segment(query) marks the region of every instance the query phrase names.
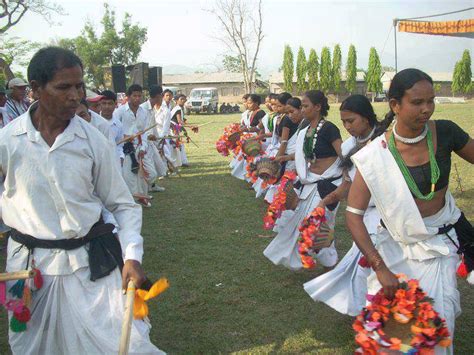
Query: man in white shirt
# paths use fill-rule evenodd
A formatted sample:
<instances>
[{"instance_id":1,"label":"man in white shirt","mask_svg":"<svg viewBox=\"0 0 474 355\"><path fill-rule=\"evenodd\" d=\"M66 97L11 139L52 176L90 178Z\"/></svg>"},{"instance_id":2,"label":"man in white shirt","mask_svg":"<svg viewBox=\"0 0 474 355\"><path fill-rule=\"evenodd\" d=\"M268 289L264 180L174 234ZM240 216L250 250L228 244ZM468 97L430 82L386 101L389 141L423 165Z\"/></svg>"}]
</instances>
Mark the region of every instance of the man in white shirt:
<instances>
[{"instance_id":1,"label":"man in white shirt","mask_svg":"<svg viewBox=\"0 0 474 355\"><path fill-rule=\"evenodd\" d=\"M124 143L124 149L125 157L122 170L124 179L133 195L142 206L147 207L151 206L150 198L148 195L148 190L156 179L157 175L152 156L148 152L148 132L145 132L128 142ZM149 125L148 113L140 106L143 91L140 85L134 84L128 88L127 93L128 102L115 110L113 115L114 119L121 121L125 138L134 136L139 133L147 129Z\"/></svg>"},{"instance_id":2,"label":"man in white shirt","mask_svg":"<svg viewBox=\"0 0 474 355\"><path fill-rule=\"evenodd\" d=\"M146 101L140 105L144 110L148 113L149 127L155 124L154 105L162 101L162 94L163 90L161 86L155 85L151 85L149 89L149 94L150 98ZM158 176L166 176L168 169L166 162L166 158L161 155L157 145L153 142L149 140L149 154L152 156ZM151 191L156 192L160 192L165 191L165 188L160 186L155 182L151 187ZM148 136L149 139L156 141L156 128L154 128Z\"/></svg>"},{"instance_id":3,"label":"man in white shirt","mask_svg":"<svg viewBox=\"0 0 474 355\"><path fill-rule=\"evenodd\" d=\"M1 217L12 230L8 243L7 272L15 272L33 266L42 272L43 286L31 293L31 317L24 332L10 332L9 341L13 354L118 353L124 305L123 291L130 279L139 287L145 279L141 264L143 252L143 239L140 234L142 218L140 208L133 200L116 164L108 142L99 131L77 116L75 112L84 93L83 68L80 59L70 51L57 47L45 47L33 56L28 68L28 79L38 100L29 110L0 131L0 172L2 180ZM130 352L161 353L151 342L142 324L133 324ZM103 206L112 212L119 225L119 244L112 232L113 227L101 222L101 211Z\"/></svg>"},{"instance_id":4,"label":"man in white shirt","mask_svg":"<svg viewBox=\"0 0 474 355\"><path fill-rule=\"evenodd\" d=\"M161 95L155 102L154 109L154 120L157 125L154 132L157 138L155 142L156 146L162 151L164 156L174 170L181 165L179 153L175 146L172 144L171 139L167 138L171 133L170 127L171 125L171 103L166 103L165 98L169 101L171 90L165 90L162 99Z\"/></svg>"},{"instance_id":5,"label":"man in white shirt","mask_svg":"<svg viewBox=\"0 0 474 355\"><path fill-rule=\"evenodd\" d=\"M123 143L121 143L124 137L123 131L122 124L119 120L113 117L113 112L115 111L117 103L117 95L112 91L108 90L104 90L101 94L100 109L101 109L100 114L106 120L109 125L110 131L110 135L112 139L115 144L115 150L118 161L120 168L123 164L124 158L125 156L123 152Z\"/></svg>"},{"instance_id":6,"label":"man in white shirt","mask_svg":"<svg viewBox=\"0 0 474 355\"><path fill-rule=\"evenodd\" d=\"M5 106L6 110L6 114L3 118L4 127L13 120L19 116L26 112L29 106L29 102L26 97L26 89L29 85L23 79L19 78L12 78L8 83L8 87L11 91L8 98Z\"/></svg>"}]
</instances>

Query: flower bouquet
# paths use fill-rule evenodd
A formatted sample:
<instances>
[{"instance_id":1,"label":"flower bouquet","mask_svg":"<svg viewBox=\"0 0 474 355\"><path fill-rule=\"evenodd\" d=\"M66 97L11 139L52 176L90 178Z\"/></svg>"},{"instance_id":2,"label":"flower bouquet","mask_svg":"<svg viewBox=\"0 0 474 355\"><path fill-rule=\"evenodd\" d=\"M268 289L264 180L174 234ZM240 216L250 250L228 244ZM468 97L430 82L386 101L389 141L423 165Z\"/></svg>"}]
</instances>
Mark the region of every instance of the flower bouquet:
<instances>
[{"instance_id":1,"label":"flower bouquet","mask_svg":"<svg viewBox=\"0 0 474 355\"><path fill-rule=\"evenodd\" d=\"M450 335L445 322L434 309L433 305L434 301L420 288L418 280L407 280L406 275L397 275L401 283L392 301L386 298L382 289L374 295L368 295L367 298L370 304L362 310L353 323L353 328L356 332L355 341L360 346L355 352L362 354L374 354L392 352L407 354L418 354L422 355L433 354L435 346L448 347L451 343Z\"/></svg>"},{"instance_id":2,"label":"flower bouquet","mask_svg":"<svg viewBox=\"0 0 474 355\"><path fill-rule=\"evenodd\" d=\"M305 218L299 228L300 234L298 241L298 249L302 262L304 268L311 268L315 267L316 263L313 257L313 255L317 254L322 248L329 247L334 239L334 230L329 228L326 222L325 209L321 207L316 207L309 216Z\"/></svg>"}]
</instances>

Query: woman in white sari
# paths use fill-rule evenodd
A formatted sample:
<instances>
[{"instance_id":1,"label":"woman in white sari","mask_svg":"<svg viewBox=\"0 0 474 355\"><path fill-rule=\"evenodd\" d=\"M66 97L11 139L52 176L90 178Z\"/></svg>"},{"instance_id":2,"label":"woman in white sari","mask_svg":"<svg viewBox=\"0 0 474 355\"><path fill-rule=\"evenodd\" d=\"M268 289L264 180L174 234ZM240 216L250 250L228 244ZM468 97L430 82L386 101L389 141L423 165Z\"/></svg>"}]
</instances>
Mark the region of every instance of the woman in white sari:
<instances>
[{"instance_id":1,"label":"woman in white sari","mask_svg":"<svg viewBox=\"0 0 474 355\"><path fill-rule=\"evenodd\" d=\"M367 278L370 274L370 270L359 265L359 261L362 255L354 242L351 248L334 269L304 284L305 291L316 301L323 302L341 313L356 316L366 304L367 284ZM341 119L345 128L352 136L342 143L342 153L343 157L342 166L345 170L345 180L349 182L353 180L356 172L355 166L351 162L350 157L366 145L375 134L378 123L373 107L365 95L352 95L342 102L340 108ZM376 233L381 218L371 200L362 220L371 236ZM351 184L341 184L333 193L322 200L325 204L346 198Z\"/></svg>"},{"instance_id":2,"label":"woman in white sari","mask_svg":"<svg viewBox=\"0 0 474 355\"><path fill-rule=\"evenodd\" d=\"M243 165L242 159L239 159L242 153L239 153L239 155L235 156L232 160L229 165L232 170L231 175L243 180L246 173L245 168ZM244 108L244 112L241 115L240 125L243 127L247 127L250 126L250 122L249 115L250 111L248 110L247 101L249 94L245 94L242 98L242 103Z\"/></svg>"},{"instance_id":3,"label":"woman in white sari","mask_svg":"<svg viewBox=\"0 0 474 355\"><path fill-rule=\"evenodd\" d=\"M395 275L401 273L418 280L421 286L434 301L434 308L446 321L450 334L454 333L455 317L460 314L460 297L457 289L456 270L459 262L458 247L468 239L474 239L471 225L457 207L448 188L452 151L469 163L474 163L474 140L455 123L445 120L430 121L434 108L434 92L432 78L418 69L407 69L395 74L388 93L390 108L386 121L396 120L392 130L378 137L352 157L357 169L349 194L346 217L348 226L355 242L368 261L373 271L368 280L368 291L372 295L382 287L387 297L393 297L398 287L398 280ZM383 223L372 242L363 220L363 216L372 196ZM453 349L436 348L436 353L445 353Z\"/></svg>"},{"instance_id":4,"label":"woman in white sari","mask_svg":"<svg viewBox=\"0 0 474 355\"><path fill-rule=\"evenodd\" d=\"M282 265L293 270L297 270L303 267L298 250L299 227L304 219L319 205L322 199L335 190L342 181L342 170L340 166L341 145L342 141L339 130L334 124L325 120L329 109L327 99L321 91L312 90L305 93L302 100L303 116L308 120L309 125L298 132L295 153L295 163L298 177L303 187L298 191L299 201L294 213L288 215L284 224L280 224L277 235L265 250L264 255L276 265ZM330 247L321 249L315 258L325 267L333 267L337 262L337 252L333 242ZM326 214L327 222L330 228L334 226L338 204L337 203L326 206Z\"/></svg>"}]
</instances>

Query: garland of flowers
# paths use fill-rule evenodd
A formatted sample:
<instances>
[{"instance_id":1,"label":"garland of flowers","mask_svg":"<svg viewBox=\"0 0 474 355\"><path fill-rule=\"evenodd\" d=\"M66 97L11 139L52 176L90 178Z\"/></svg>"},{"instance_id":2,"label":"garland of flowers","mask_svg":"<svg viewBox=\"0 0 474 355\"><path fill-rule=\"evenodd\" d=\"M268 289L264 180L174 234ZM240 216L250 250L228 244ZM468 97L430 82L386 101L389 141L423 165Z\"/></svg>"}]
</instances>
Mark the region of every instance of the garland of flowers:
<instances>
[{"instance_id":1,"label":"garland of flowers","mask_svg":"<svg viewBox=\"0 0 474 355\"><path fill-rule=\"evenodd\" d=\"M298 241L298 250L304 268L311 268L315 267L316 263L313 257L319 250L318 246L321 241L318 233L322 224L326 221L325 213L325 209L321 207L316 207L309 216L305 218L299 228L300 234Z\"/></svg>"},{"instance_id":2,"label":"garland of flowers","mask_svg":"<svg viewBox=\"0 0 474 355\"><path fill-rule=\"evenodd\" d=\"M43 284L43 279L41 273L38 269L33 268L34 276L33 278L24 280L19 280L7 291L13 298L7 300L6 283L4 282L0 282L0 304L8 311L12 312L12 316L10 319L10 329L14 332L22 332L27 330L27 323L31 317L30 307L31 307L32 294L41 288Z\"/></svg>"},{"instance_id":3,"label":"garland of flowers","mask_svg":"<svg viewBox=\"0 0 474 355\"><path fill-rule=\"evenodd\" d=\"M239 124L235 123L224 128L224 131L222 136L217 140L216 144L216 148L219 153L224 156L228 156L231 150L235 149L237 145L238 144L230 141L229 142L229 137L233 134L241 131L240 126Z\"/></svg>"},{"instance_id":4,"label":"garland of flowers","mask_svg":"<svg viewBox=\"0 0 474 355\"><path fill-rule=\"evenodd\" d=\"M433 354L435 346L448 347L451 343L450 335L445 322L433 308L433 302L419 286L419 281L414 279L408 280L405 275L397 275L400 281L399 288L396 292L393 300L386 299L382 288L374 295L367 295L367 299L371 303L361 311L352 325L356 333L355 340L360 347L355 353L370 354L377 354L384 349L395 350L410 354ZM398 322L390 324L397 326L397 334L401 329L410 338L409 343L403 343L404 340L397 337L391 337L384 330L389 322Z\"/></svg>"},{"instance_id":5,"label":"garland of flowers","mask_svg":"<svg viewBox=\"0 0 474 355\"><path fill-rule=\"evenodd\" d=\"M286 189L288 184L293 183L297 176L294 171L286 171L282 177L281 176L280 182L277 188L277 191L274 196L273 202L269 206L265 215L263 219L264 225L264 229L268 230L272 229L275 225L276 221L281 215L284 210L286 210L286 202L287 196Z\"/></svg>"}]
</instances>

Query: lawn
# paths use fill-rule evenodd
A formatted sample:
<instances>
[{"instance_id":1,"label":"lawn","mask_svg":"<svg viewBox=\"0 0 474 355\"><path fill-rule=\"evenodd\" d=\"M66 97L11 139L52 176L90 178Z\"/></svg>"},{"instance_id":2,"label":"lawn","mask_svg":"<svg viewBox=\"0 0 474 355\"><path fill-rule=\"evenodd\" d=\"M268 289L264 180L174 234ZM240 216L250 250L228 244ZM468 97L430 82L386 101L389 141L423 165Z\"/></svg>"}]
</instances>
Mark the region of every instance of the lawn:
<instances>
[{"instance_id":1,"label":"lawn","mask_svg":"<svg viewBox=\"0 0 474 355\"><path fill-rule=\"evenodd\" d=\"M190 115L189 122L199 124L212 122L191 136L199 146L187 145L191 168L183 169L181 175L161 180L166 192L154 195L153 207L144 211L143 235L145 240L144 266L150 279L167 276L172 287L151 303L152 339L162 350L174 354L207 353L266 353L270 352L293 353L349 354L355 349L351 328L352 318L338 313L323 304L316 303L303 291L302 284L322 272L320 268L310 271L292 272L272 264L261 254L270 240L262 228L262 217L266 207L263 201L255 199L254 191L247 188L247 184L232 177L228 165L230 159L218 155L214 145L224 126L239 119L240 115ZM455 341L456 353L474 353L472 335L474 331L474 291L464 280L459 280L464 313L458 318ZM457 166L464 192L458 191L454 168L451 180L451 189L458 203L470 220L474 220L474 182L472 166L456 157L452 162ZM474 103L459 105L439 105L434 118L448 118L456 122L473 136ZM351 239L345 227L341 212L336 228L339 249L341 258L351 245ZM3 325L1 329L0 353L8 352L6 314L2 312ZM329 119L337 124L346 138L338 116L337 105L332 105ZM387 104L376 104L376 112L382 116Z\"/></svg>"}]
</instances>

